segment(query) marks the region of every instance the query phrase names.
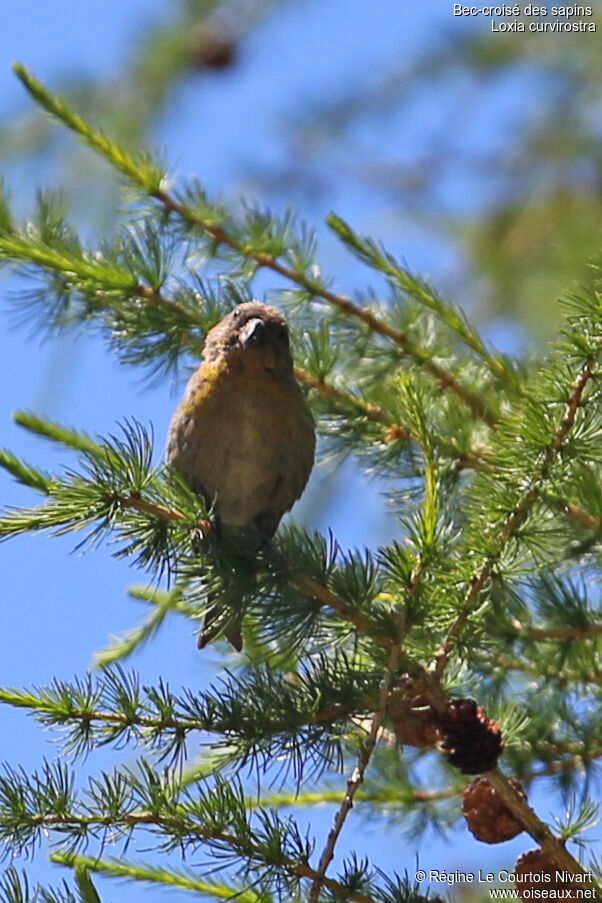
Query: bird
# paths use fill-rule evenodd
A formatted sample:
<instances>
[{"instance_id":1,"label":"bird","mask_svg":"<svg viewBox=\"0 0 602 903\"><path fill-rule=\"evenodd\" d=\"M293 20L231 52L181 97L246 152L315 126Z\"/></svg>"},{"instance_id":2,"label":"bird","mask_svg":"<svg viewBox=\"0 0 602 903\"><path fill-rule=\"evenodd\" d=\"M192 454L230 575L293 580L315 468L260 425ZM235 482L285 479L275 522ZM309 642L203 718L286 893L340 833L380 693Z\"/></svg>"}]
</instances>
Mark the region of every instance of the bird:
<instances>
[{"instance_id":1,"label":"bird","mask_svg":"<svg viewBox=\"0 0 602 903\"><path fill-rule=\"evenodd\" d=\"M314 463L315 447L315 424L310 408L295 376L287 322L277 309L257 301L248 301L238 305L207 333L199 366L192 375L169 425L166 449L167 462L193 491L212 507L218 535L222 528L242 529L257 550L268 545L282 517L302 495ZM199 634L198 647L203 648L223 633L237 652L242 650L241 616L235 616L226 621L222 607L209 605Z\"/></svg>"}]
</instances>

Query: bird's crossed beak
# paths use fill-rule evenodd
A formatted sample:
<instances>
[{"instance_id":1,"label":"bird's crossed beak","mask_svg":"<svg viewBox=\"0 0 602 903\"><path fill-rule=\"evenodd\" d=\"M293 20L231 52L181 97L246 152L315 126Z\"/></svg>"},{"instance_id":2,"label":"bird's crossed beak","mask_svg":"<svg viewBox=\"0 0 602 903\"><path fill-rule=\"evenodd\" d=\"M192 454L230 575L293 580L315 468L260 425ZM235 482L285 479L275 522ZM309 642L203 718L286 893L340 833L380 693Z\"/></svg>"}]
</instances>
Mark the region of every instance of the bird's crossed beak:
<instances>
[{"instance_id":1,"label":"bird's crossed beak","mask_svg":"<svg viewBox=\"0 0 602 903\"><path fill-rule=\"evenodd\" d=\"M259 347L262 343L265 336L266 323L260 318L252 318L245 324L240 333L240 344L244 347Z\"/></svg>"}]
</instances>

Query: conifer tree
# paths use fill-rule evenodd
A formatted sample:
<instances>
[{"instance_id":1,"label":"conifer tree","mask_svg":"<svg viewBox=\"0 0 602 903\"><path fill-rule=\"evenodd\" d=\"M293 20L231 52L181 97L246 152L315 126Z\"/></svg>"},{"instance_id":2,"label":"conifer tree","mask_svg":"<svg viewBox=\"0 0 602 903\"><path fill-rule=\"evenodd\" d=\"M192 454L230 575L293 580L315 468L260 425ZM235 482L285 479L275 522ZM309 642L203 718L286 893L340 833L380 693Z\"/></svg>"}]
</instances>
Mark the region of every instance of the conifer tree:
<instances>
[{"instance_id":1,"label":"conifer tree","mask_svg":"<svg viewBox=\"0 0 602 903\"><path fill-rule=\"evenodd\" d=\"M0 777L0 840L8 854L34 853L42 834L53 841L52 859L73 871L73 883L57 888L30 887L25 875L10 867L1 886L4 901L98 901L94 873L190 891L202 899L235 899L251 903L300 900L393 903L422 899L410 844L396 874L382 874L358 851L335 869L332 862L353 806L382 818L391 812L409 829L466 818L471 832L484 843L497 843L524 831L535 851L517 865L517 873L563 871L565 888L595 890L600 878L592 848L581 842L597 815L588 793L602 749L600 725L602 616L594 591L599 576L602 500L600 481L602 297L595 285L570 292L561 301L565 315L556 341L540 360L511 360L486 343L465 316L372 239L331 213L326 223L348 250L387 283L387 296L358 289L356 298L341 294L319 267L315 237L291 215L281 218L251 207L237 215L209 197L198 182L170 185L162 162L119 146L18 65L15 73L38 104L114 167L127 187L128 214L110 241L87 247L50 194L41 195L28 225L16 223L7 197L0 207L0 259L34 282L21 304L41 328L84 328L104 335L119 360L152 373L169 371L182 357L197 358L208 330L235 304L253 297L258 273L291 324L297 377L307 391L325 453L349 454L382 478L399 513L399 538L385 547L349 552L328 535L282 526L270 547L253 556L199 529L211 513L173 471L155 460L152 431L127 410L111 435L95 436L24 413L16 415L22 427L71 451L73 465L49 474L4 449L0 464L42 499L38 505L4 512L0 525L2 538L35 531L75 534L91 551L104 538L118 544L116 554L155 576L155 587L144 592L150 618L106 653L98 670L75 681L0 691L0 702L30 711L42 726L58 731L64 754L32 775L9 763ZM126 660L171 615L198 621L219 596L242 620L250 654L211 687L141 686ZM136 764L96 775L84 789L76 785L71 762L105 744L138 749ZM550 826L528 803L529 790L543 780L552 780L576 801L565 818ZM307 833L280 811L294 799L306 807L336 800L338 813L326 838ZM154 852L144 863L128 855L128 839L140 835ZM223 587L234 571L241 593L234 599ZM200 736L212 738L208 753L196 759ZM191 867L203 851L207 868Z\"/></svg>"}]
</instances>

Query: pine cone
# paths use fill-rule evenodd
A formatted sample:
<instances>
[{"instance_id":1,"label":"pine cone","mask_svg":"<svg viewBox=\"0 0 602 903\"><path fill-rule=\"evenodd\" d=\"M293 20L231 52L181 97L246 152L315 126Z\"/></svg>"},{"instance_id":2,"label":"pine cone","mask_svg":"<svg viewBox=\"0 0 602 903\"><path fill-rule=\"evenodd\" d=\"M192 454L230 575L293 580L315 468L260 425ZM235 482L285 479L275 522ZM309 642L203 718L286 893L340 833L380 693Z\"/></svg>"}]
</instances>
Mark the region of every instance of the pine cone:
<instances>
[{"instance_id":1,"label":"pine cone","mask_svg":"<svg viewBox=\"0 0 602 903\"><path fill-rule=\"evenodd\" d=\"M206 30L196 32L191 43L190 61L192 66L199 69L207 68L219 70L228 68L234 64L237 50L235 42L227 35L212 31Z\"/></svg>"},{"instance_id":2,"label":"pine cone","mask_svg":"<svg viewBox=\"0 0 602 903\"><path fill-rule=\"evenodd\" d=\"M448 755L448 761L457 767L465 774L479 774L495 767L504 744L498 723L486 717L484 708L471 699L451 700L445 712L438 714L438 724L443 740L441 747Z\"/></svg>"},{"instance_id":3,"label":"pine cone","mask_svg":"<svg viewBox=\"0 0 602 903\"><path fill-rule=\"evenodd\" d=\"M423 695L403 686L392 692L389 698L388 710L399 744L411 746L418 748L431 747L440 739L434 713L427 698Z\"/></svg>"},{"instance_id":4,"label":"pine cone","mask_svg":"<svg viewBox=\"0 0 602 903\"><path fill-rule=\"evenodd\" d=\"M568 874L566 882L562 880L563 870L554 863L547 853L540 849L527 852L519 858L514 868L516 892L523 899L532 902L536 897L543 898L542 891L545 891L545 896L549 898L551 896L573 901L577 901L577 887ZM556 893L550 894L554 890ZM561 890L562 894L557 893Z\"/></svg>"},{"instance_id":5,"label":"pine cone","mask_svg":"<svg viewBox=\"0 0 602 903\"><path fill-rule=\"evenodd\" d=\"M487 779L481 776L476 778L464 788L462 809L470 831L480 841L491 844L499 843L512 839L523 831L523 827L516 819L510 810L502 801ZM526 800L526 796L520 783L510 777L510 782L519 795Z\"/></svg>"}]
</instances>

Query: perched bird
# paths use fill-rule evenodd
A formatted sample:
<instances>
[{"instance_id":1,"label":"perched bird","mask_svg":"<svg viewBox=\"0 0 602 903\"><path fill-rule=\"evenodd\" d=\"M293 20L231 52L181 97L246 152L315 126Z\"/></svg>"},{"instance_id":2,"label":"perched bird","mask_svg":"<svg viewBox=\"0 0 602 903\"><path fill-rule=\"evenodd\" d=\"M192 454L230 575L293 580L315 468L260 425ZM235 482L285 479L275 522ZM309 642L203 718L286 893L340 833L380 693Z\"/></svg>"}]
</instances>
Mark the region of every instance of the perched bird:
<instances>
[{"instance_id":1,"label":"perched bird","mask_svg":"<svg viewBox=\"0 0 602 903\"><path fill-rule=\"evenodd\" d=\"M253 301L237 306L208 333L202 355L202 362L189 381L184 395L170 423L166 451L167 460L195 492L212 505L222 527L243 528L256 538L258 549L272 537L282 517L302 494L313 466L315 447L314 421L304 396L295 378L286 321L275 308ZM223 630L221 611L215 606L207 611L198 644L201 649ZM225 634L237 651L242 648L240 618L226 625Z\"/></svg>"}]
</instances>

